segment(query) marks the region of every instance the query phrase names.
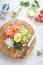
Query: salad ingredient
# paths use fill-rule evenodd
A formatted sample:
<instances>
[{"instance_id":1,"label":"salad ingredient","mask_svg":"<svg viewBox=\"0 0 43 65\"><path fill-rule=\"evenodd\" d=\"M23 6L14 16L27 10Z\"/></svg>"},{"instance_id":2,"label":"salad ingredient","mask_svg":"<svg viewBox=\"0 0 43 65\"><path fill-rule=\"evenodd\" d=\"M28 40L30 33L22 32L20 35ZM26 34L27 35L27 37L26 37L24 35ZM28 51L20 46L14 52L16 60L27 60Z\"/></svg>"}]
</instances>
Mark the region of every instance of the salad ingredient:
<instances>
[{"instance_id":1,"label":"salad ingredient","mask_svg":"<svg viewBox=\"0 0 43 65\"><path fill-rule=\"evenodd\" d=\"M43 14L43 9L39 12L42 14Z\"/></svg>"},{"instance_id":2,"label":"salad ingredient","mask_svg":"<svg viewBox=\"0 0 43 65\"><path fill-rule=\"evenodd\" d=\"M27 34L28 30L24 27L26 26L20 26L20 33L23 35ZM30 31L29 30L29 32L30 32Z\"/></svg>"},{"instance_id":3,"label":"salad ingredient","mask_svg":"<svg viewBox=\"0 0 43 65\"><path fill-rule=\"evenodd\" d=\"M9 38L5 40L5 43L7 46L9 48L13 47L14 41L15 40Z\"/></svg>"},{"instance_id":4,"label":"salad ingredient","mask_svg":"<svg viewBox=\"0 0 43 65\"><path fill-rule=\"evenodd\" d=\"M31 37L30 31L27 30L24 26L20 26L20 32L22 36L22 40L21 41L23 46L25 46L29 41Z\"/></svg>"},{"instance_id":5,"label":"salad ingredient","mask_svg":"<svg viewBox=\"0 0 43 65\"><path fill-rule=\"evenodd\" d=\"M22 6L27 7L31 4L27 1L26 2L21 1L20 4Z\"/></svg>"},{"instance_id":6,"label":"salad ingredient","mask_svg":"<svg viewBox=\"0 0 43 65\"><path fill-rule=\"evenodd\" d=\"M21 40L21 33L16 33L14 36L14 41L16 42L20 42Z\"/></svg>"},{"instance_id":7,"label":"salad ingredient","mask_svg":"<svg viewBox=\"0 0 43 65\"><path fill-rule=\"evenodd\" d=\"M38 14L38 17L41 18L41 14Z\"/></svg>"},{"instance_id":8,"label":"salad ingredient","mask_svg":"<svg viewBox=\"0 0 43 65\"><path fill-rule=\"evenodd\" d=\"M41 22L43 22L43 17L41 17Z\"/></svg>"},{"instance_id":9,"label":"salad ingredient","mask_svg":"<svg viewBox=\"0 0 43 65\"><path fill-rule=\"evenodd\" d=\"M36 15L35 21L36 21L39 22L37 21L43 22L43 8L37 16Z\"/></svg>"},{"instance_id":10,"label":"salad ingredient","mask_svg":"<svg viewBox=\"0 0 43 65\"><path fill-rule=\"evenodd\" d=\"M37 10L31 7L29 8L28 8L27 12L28 16L33 18L36 14L37 12Z\"/></svg>"},{"instance_id":11,"label":"salad ingredient","mask_svg":"<svg viewBox=\"0 0 43 65\"><path fill-rule=\"evenodd\" d=\"M19 33L16 33L14 36L14 42L15 40L14 48L19 49L20 49L25 46L26 46L29 41L31 38L31 36L30 31L25 28L25 26L20 26Z\"/></svg>"},{"instance_id":12,"label":"salad ingredient","mask_svg":"<svg viewBox=\"0 0 43 65\"><path fill-rule=\"evenodd\" d=\"M39 19L38 15L35 19L35 21L40 21L40 17Z\"/></svg>"},{"instance_id":13,"label":"salad ingredient","mask_svg":"<svg viewBox=\"0 0 43 65\"><path fill-rule=\"evenodd\" d=\"M15 33L19 32L19 27L16 25L12 25L14 26L9 26L5 29L4 33L4 37L5 39L9 38L13 38Z\"/></svg>"},{"instance_id":14,"label":"salad ingredient","mask_svg":"<svg viewBox=\"0 0 43 65\"><path fill-rule=\"evenodd\" d=\"M16 8L12 11L11 15L12 17L16 17L21 9L23 7L21 6L20 6Z\"/></svg>"},{"instance_id":15,"label":"salad ingredient","mask_svg":"<svg viewBox=\"0 0 43 65\"><path fill-rule=\"evenodd\" d=\"M6 45L10 48L13 47L17 49L21 49L22 47L26 46L29 41L30 41L31 37L30 31L29 30L24 27L26 26L20 26L20 28L16 25L11 25L13 26L8 26L4 32L5 40ZM11 43L12 43L12 44L11 45Z\"/></svg>"},{"instance_id":16,"label":"salad ingredient","mask_svg":"<svg viewBox=\"0 0 43 65\"><path fill-rule=\"evenodd\" d=\"M39 51L37 51L37 56L39 56L43 54Z\"/></svg>"},{"instance_id":17,"label":"salad ingredient","mask_svg":"<svg viewBox=\"0 0 43 65\"><path fill-rule=\"evenodd\" d=\"M22 47L22 43L20 42L15 42L14 47L14 48L19 49L23 48Z\"/></svg>"}]
</instances>

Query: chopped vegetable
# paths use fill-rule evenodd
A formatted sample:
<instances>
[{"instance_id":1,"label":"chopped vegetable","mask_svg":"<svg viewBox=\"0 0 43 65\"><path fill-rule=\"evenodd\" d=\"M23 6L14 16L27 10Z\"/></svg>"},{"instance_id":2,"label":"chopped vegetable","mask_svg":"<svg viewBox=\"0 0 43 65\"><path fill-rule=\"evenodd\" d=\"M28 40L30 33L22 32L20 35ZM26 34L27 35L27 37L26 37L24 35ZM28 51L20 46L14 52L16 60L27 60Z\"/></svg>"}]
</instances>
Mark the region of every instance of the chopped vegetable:
<instances>
[{"instance_id":1,"label":"chopped vegetable","mask_svg":"<svg viewBox=\"0 0 43 65\"><path fill-rule=\"evenodd\" d=\"M20 26L20 32L22 36L22 40L21 41L24 47L29 41L31 37L30 32L30 31L27 30L24 26Z\"/></svg>"},{"instance_id":2,"label":"chopped vegetable","mask_svg":"<svg viewBox=\"0 0 43 65\"><path fill-rule=\"evenodd\" d=\"M19 49L23 48L22 47L22 43L20 42L15 42L14 47L14 48Z\"/></svg>"},{"instance_id":3,"label":"chopped vegetable","mask_svg":"<svg viewBox=\"0 0 43 65\"><path fill-rule=\"evenodd\" d=\"M27 7L31 4L27 1L26 2L21 1L20 4L22 6Z\"/></svg>"},{"instance_id":4,"label":"chopped vegetable","mask_svg":"<svg viewBox=\"0 0 43 65\"><path fill-rule=\"evenodd\" d=\"M20 26L20 28L16 25L11 25L13 26L8 26L4 32L5 42L5 43L9 48L13 47L17 49L21 49L22 47L27 45L27 44L31 38L31 35L29 30L24 27L26 26ZM13 40L12 41L12 39L13 39Z\"/></svg>"},{"instance_id":5,"label":"chopped vegetable","mask_svg":"<svg viewBox=\"0 0 43 65\"><path fill-rule=\"evenodd\" d=\"M37 21L42 22L43 22L43 8L37 16L36 15L35 21L39 22Z\"/></svg>"},{"instance_id":6,"label":"chopped vegetable","mask_svg":"<svg viewBox=\"0 0 43 65\"><path fill-rule=\"evenodd\" d=\"M39 51L37 51L37 56L39 56L43 54Z\"/></svg>"},{"instance_id":7,"label":"chopped vegetable","mask_svg":"<svg viewBox=\"0 0 43 65\"><path fill-rule=\"evenodd\" d=\"M13 38L15 33L19 32L19 27L16 25L12 25L14 26L8 26L4 32L4 37L5 39L9 38Z\"/></svg>"},{"instance_id":8,"label":"chopped vegetable","mask_svg":"<svg viewBox=\"0 0 43 65\"><path fill-rule=\"evenodd\" d=\"M7 46L9 48L13 47L14 41L15 40L9 38L5 40L5 43Z\"/></svg>"},{"instance_id":9,"label":"chopped vegetable","mask_svg":"<svg viewBox=\"0 0 43 65\"><path fill-rule=\"evenodd\" d=\"M29 41L31 38L30 31L25 28L25 26L20 26L19 33L17 33L14 35L14 39L15 45L14 43L14 48L19 49L20 49L25 46L26 46Z\"/></svg>"}]
</instances>

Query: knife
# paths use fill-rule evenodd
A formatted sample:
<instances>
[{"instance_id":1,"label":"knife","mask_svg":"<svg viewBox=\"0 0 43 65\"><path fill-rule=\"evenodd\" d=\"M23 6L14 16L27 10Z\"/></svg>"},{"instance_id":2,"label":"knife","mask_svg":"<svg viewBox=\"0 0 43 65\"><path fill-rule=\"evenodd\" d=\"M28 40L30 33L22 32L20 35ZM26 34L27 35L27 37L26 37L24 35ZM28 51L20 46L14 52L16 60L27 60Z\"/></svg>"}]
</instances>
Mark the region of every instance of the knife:
<instances>
[{"instance_id":1,"label":"knife","mask_svg":"<svg viewBox=\"0 0 43 65\"><path fill-rule=\"evenodd\" d=\"M36 35L36 32L32 37L28 43L25 47L20 57L20 58L24 58L25 55L28 49L32 43Z\"/></svg>"}]
</instances>

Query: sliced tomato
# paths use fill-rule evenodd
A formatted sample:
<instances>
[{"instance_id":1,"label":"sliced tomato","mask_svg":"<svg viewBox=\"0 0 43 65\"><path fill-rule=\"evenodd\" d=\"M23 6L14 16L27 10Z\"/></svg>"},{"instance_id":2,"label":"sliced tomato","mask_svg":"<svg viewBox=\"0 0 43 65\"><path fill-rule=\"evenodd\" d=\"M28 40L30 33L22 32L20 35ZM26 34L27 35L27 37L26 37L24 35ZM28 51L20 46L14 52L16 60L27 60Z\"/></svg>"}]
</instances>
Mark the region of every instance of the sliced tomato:
<instances>
[{"instance_id":1,"label":"sliced tomato","mask_svg":"<svg viewBox=\"0 0 43 65\"><path fill-rule=\"evenodd\" d=\"M13 32L15 33L19 32L19 28L16 24L14 27L13 25Z\"/></svg>"},{"instance_id":2,"label":"sliced tomato","mask_svg":"<svg viewBox=\"0 0 43 65\"><path fill-rule=\"evenodd\" d=\"M43 22L43 18L42 16L40 21Z\"/></svg>"},{"instance_id":3,"label":"sliced tomato","mask_svg":"<svg viewBox=\"0 0 43 65\"><path fill-rule=\"evenodd\" d=\"M39 12L42 14L43 14L43 9Z\"/></svg>"},{"instance_id":4,"label":"sliced tomato","mask_svg":"<svg viewBox=\"0 0 43 65\"><path fill-rule=\"evenodd\" d=\"M8 28L4 31L4 35L5 39L9 38L13 38L14 34L18 32L19 32L19 27L16 25L12 25L14 26L8 26Z\"/></svg>"},{"instance_id":5,"label":"sliced tomato","mask_svg":"<svg viewBox=\"0 0 43 65\"><path fill-rule=\"evenodd\" d=\"M40 19L42 15L40 14L38 14L38 16Z\"/></svg>"},{"instance_id":6,"label":"sliced tomato","mask_svg":"<svg viewBox=\"0 0 43 65\"><path fill-rule=\"evenodd\" d=\"M35 17L35 21L38 21L37 17Z\"/></svg>"},{"instance_id":7,"label":"sliced tomato","mask_svg":"<svg viewBox=\"0 0 43 65\"><path fill-rule=\"evenodd\" d=\"M43 14L40 13L39 16L42 17L43 17Z\"/></svg>"},{"instance_id":8,"label":"sliced tomato","mask_svg":"<svg viewBox=\"0 0 43 65\"><path fill-rule=\"evenodd\" d=\"M37 16L35 19L35 21L38 21L36 22L40 21L40 17Z\"/></svg>"}]
</instances>

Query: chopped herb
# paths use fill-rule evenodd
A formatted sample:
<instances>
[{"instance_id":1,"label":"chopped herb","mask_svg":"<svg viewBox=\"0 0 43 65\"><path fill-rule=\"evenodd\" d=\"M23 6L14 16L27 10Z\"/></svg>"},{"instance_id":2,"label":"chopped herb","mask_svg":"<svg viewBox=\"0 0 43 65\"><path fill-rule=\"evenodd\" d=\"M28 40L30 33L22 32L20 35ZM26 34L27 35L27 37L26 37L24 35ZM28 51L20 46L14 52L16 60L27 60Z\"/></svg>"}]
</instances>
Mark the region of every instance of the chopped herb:
<instances>
[{"instance_id":1,"label":"chopped herb","mask_svg":"<svg viewBox=\"0 0 43 65\"><path fill-rule=\"evenodd\" d=\"M19 49L21 49L22 45L22 43L20 42L16 43L18 42L15 42L14 47L14 48Z\"/></svg>"},{"instance_id":2,"label":"chopped herb","mask_svg":"<svg viewBox=\"0 0 43 65\"><path fill-rule=\"evenodd\" d=\"M39 51L37 51L37 56L39 56L43 54Z\"/></svg>"},{"instance_id":3,"label":"chopped herb","mask_svg":"<svg viewBox=\"0 0 43 65\"><path fill-rule=\"evenodd\" d=\"M28 1L26 2L21 1L20 4L21 6L28 7L30 4Z\"/></svg>"}]
</instances>

